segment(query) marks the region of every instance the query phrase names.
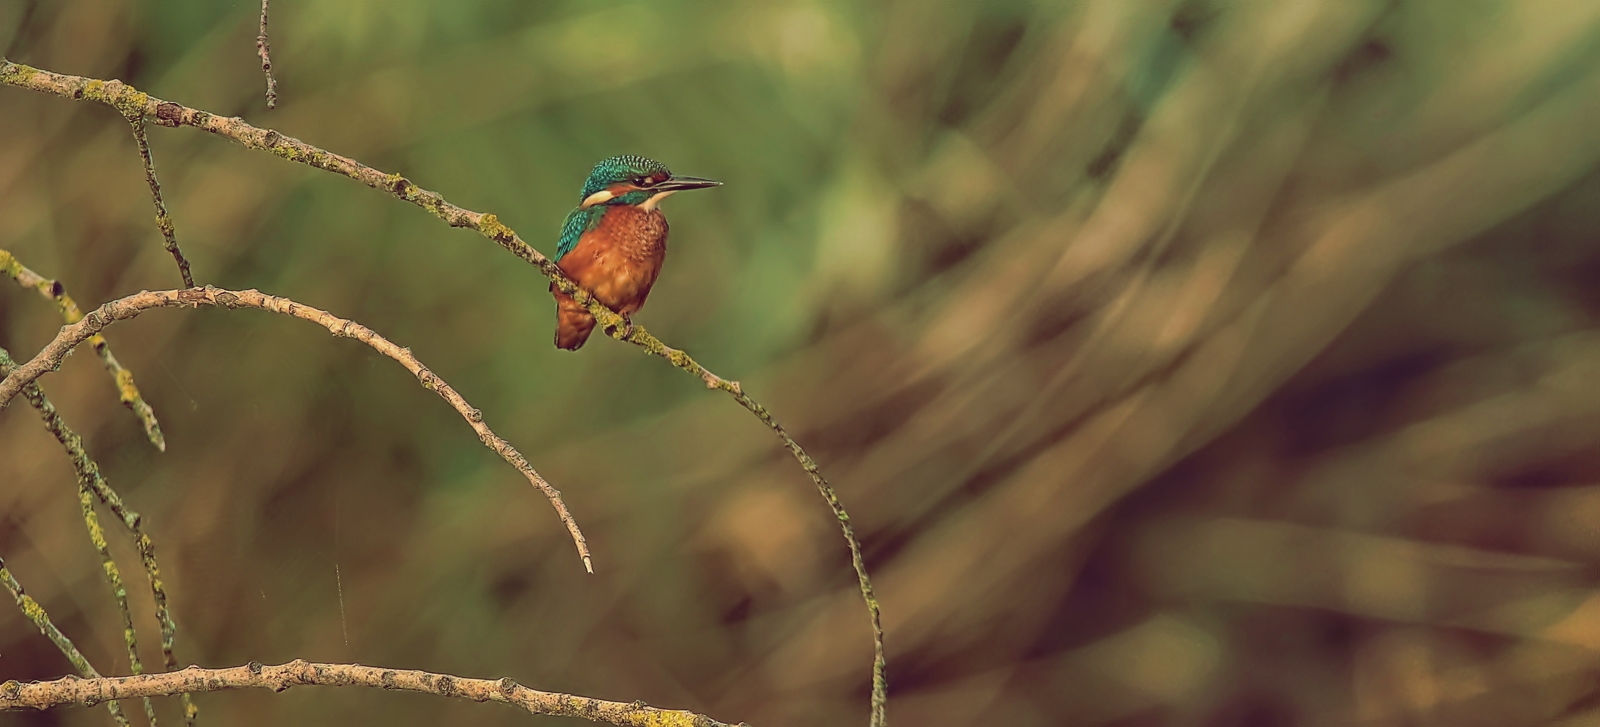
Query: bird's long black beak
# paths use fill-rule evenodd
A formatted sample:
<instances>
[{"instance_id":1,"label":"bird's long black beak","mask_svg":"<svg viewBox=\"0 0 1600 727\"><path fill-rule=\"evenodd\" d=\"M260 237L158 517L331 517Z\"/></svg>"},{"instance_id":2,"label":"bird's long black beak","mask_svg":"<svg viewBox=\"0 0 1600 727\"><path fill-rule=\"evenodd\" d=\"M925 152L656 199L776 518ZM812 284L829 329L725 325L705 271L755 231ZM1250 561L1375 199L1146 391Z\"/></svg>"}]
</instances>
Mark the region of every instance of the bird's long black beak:
<instances>
[{"instance_id":1,"label":"bird's long black beak","mask_svg":"<svg viewBox=\"0 0 1600 727\"><path fill-rule=\"evenodd\" d=\"M707 188L721 185L721 182L702 178L682 176L674 176L674 177L658 184L651 188L652 191L678 191Z\"/></svg>"}]
</instances>

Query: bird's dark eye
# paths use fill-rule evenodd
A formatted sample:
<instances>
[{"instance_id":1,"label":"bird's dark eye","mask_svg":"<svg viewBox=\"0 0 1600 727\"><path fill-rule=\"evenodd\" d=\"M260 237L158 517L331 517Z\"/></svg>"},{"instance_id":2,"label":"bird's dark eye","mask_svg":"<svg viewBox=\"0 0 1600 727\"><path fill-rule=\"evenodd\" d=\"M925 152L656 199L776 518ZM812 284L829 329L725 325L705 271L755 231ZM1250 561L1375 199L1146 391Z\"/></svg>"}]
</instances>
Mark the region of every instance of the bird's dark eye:
<instances>
[{"instance_id":1,"label":"bird's dark eye","mask_svg":"<svg viewBox=\"0 0 1600 727\"><path fill-rule=\"evenodd\" d=\"M641 176L635 178L633 181L636 186L643 187L651 186L652 180L648 177Z\"/></svg>"}]
</instances>

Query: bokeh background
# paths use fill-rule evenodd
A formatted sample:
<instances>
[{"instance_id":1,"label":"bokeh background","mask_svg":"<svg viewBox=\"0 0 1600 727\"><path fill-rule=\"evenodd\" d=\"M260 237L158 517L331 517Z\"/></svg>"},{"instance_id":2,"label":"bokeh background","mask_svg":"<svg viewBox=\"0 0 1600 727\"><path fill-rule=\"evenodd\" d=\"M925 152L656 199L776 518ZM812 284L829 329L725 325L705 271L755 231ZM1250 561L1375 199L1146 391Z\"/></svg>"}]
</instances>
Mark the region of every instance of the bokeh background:
<instances>
[{"instance_id":1,"label":"bokeh background","mask_svg":"<svg viewBox=\"0 0 1600 727\"><path fill-rule=\"evenodd\" d=\"M0 0L0 48L14 62L130 83L161 97L249 120L407 177L467 208L494 213L548 253L592 163L614 153L642 153L727 186L672 199L672 256L640 322L766 402L830 474L864 541L888 627L892 722L902 725L1600 725L1600 4L1578 0L1148 0L519 2L515 0L276 0L271 23L279 108L264 109L254 1ZM263 289L356 319L417 352L562 490L594 549L599 574L587 577L548 504L402 369L355 342L262 311L157 311L110 329L108 338L162 418L169 451L149 447L92 355L80 354L42 383L152 532L173 594L181 662L218 666L307 658L514 678L540 688L683 708L757 725L863 724L871 654L866 618L835 525L803 474L764 427L724 397L634 348L597 338L575 355L551 348L553 308L541 276L491 243L373 190L193 131L151 128L152 143L179 239L203 283ZM0 245L89 305L179 282L159 240L128 126L106 108L0 87ZM0 555L104 672L126 673L119 626L76 507L70 465L26 406L0 414ZM489 705L350 689L201 695L202 724L566 724ZM16 611L0 607L0 679L50 679L70 667ZM61 325L44 300L0 284L0 344L26 359ZM146 664L159 663L153 618L138 571L129 572ZM0 715L10 724L106 724L103 709ZM138 562L118 535L125 572Z\"/></svg>"}]
</instances>

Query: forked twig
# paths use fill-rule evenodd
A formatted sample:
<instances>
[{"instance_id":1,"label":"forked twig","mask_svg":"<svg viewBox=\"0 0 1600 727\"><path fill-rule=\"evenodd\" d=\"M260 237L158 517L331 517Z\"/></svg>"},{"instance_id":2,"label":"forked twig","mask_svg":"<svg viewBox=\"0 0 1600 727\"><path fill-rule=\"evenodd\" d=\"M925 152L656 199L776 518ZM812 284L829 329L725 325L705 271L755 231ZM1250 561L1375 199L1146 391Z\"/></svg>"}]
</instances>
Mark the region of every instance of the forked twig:
<instances>
[{"instance_id":1,"label":"forked twig","mask_svg":"<svg viewBox=\"0 0 1600 727\"><path fill-rule=\"evenodd\" d=\"M138 417L149 441L159 450L164 452L166 447L164 437L153 410L143 399L130 371L124 368L112 353L104 337L98 333L88 340L106 368L118 390L120 401ZM24 266L8 251L0 248L0 274L11 278L23 287L33 289L56 306L67 324L75 323L83 317L80 309L58 281L46 279Z\"/></svg>"},{"instance_id":2,"label":"forked twig","mask_svg":"<svg viewBox=\"0 0 1600 727\"><path fill-rule=\"evenodd\" d=\"M435 392L455 409L471 426L485 445L518 470L547 497L567 528L588 572L593 573L591 557L584 537L565 505L559 492L534 470L521 453L497 435L484 423L481 411L468 404L454 389L423 365L408 349L398 346L365 326L289 299L264 294L256 290L232 291L207 286L200 288L139 293L109 302L85 315L78 323L63 327L58 335L28 362L16 367L0 384L0 408L6 407L23 388L46 373L57 369L64 358L79 344L115 321L130 319L152 308L213 306L227 308L256 308L291 316L319 324L337 336L354 338L398 362L413 374L425 388Z\"/></svg>"}]
</instances>

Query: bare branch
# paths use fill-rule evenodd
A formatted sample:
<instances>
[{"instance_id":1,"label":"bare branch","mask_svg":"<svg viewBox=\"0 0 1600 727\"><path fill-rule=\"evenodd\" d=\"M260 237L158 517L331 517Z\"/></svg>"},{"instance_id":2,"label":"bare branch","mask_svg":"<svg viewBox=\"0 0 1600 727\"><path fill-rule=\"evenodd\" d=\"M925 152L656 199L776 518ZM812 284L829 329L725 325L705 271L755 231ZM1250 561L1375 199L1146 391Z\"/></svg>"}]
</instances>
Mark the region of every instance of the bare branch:
<instances>
[{"instance_id":1,"label":"bare branch","mask_svg":"<svg viewBox=\"0 0 1600 727\"><path fill-rule=\"evenodd\" d=\"M667 346L637 323L626 327L621 316L603 305L565 276L558 266L531 246L493 214L479 213L449 203L440 194L420 188L399 174L387 174L349 158L335 154L272 130L255 127L238 118L223 117L153 97L119 81L104 81L46 71L0 59L0 83L79 100L90 100L116 107L121 113L141 113L166 126L191 126L232 140L248 148L267 151L279 157L345 176L428 210L451 226L473 229L537 268L561 291L583 304L611 337L627 341L700 378L710 388L723 390L764 423L780 438L814 483L838 521L848 545L873 632L875 653L872 694L872 726L885 725L886 671L880 612L848 514L812 458L795 442L761 405L743 393L737 382L723 379L703 367L685 352Z\"/></svg>"},{"instance_id":2,"label":"bare branch","mask_svg":"<svg viewBox=\"0 0 1600 727\"><path fill-rule=\"evenodd\" d=\"M139 418L148 439L157 449L164 452L166 447L164 437L153 410L143 399L134 381L132 372L124 368L112 353L104 337L97 333L88 340L102 361L117 387L121 402ZM23 287L33 289L56 306L67 324L75 323L82 319L82 312L58 281L46 279L24 266L8 251L0 248L0 273L11 278Z\"/></svg>"},{"instance_id":3,"label":"bare branch","mask_svg":"<svg viewBox=\"0 0 1600 727\"><path fill-rule=\"evenodd\" d=\"M520 472L548 498L568 530L588 572L593 573L591 557L585 539L556 489L534 470L523 455L484 424L481 411L471 406L450 386L427 368L406 348L402 348L364 326L288 299L264 294L256 290L232 291L206 286L202 288L139 293L109 302L87 314L77 323L63 327L57 337L28 362L15 368L0 384L0 408L4 408L23 388L48 372L58 369L63 359L79 344L115 321L130 319L152 308L214 306L228 308L256 308L292 316L319 324L337 336L354 338L398 362L419 379L423 387L435 392L467 420L482 442Z\"/></svg>"},{"instance_id":4,"label":"bare branch","mask_svg":"<svg viewBox=\"0 0 1600 727\"><path fill-rule=\"evenodd\" d=\"M126 592L117 567L111 556L91 498L91 492L117 516L132 534L151 588L157 619L161 626L161 645L165 667L169 671L178 668L174 650L176 628L168 609L166 594L155 558L154 545L142 529L139 515L127 509L121 499L105 480L97 464L85 451L81 437L67 425L37 384L30 384L21 391L41 417L45 426L61 443L73 465L79 484L79 500L92 543L102 557L103 566L122 617L131 670L135 675L143 672L137 653L137 644ZM187 693L180 696L187 721L191 726L199 712ZM15 366L6 350L0 347L0 376L8 375ZM152 726L155 722L152 706L146 698L145 709Z\"/></svg>"},{"instance_id":5,"label":"bare branch","mask_svg":"<svg viewBox=\"0 0 1600 727\"><path fill-rule=\"evenodd\" d=\"M276 88L277 83L272 73L272 65L270 57L270 46L268 38L268 28L269 0L262 0L260 18L259 32L257 40L258 54L261 60L263 73L266 79L267 87L265 96L267 108L271 109L275 108L277 96Z\"/></svg>"},{"instance_id":6,"label":"bare branch","mask_svg":"<svg viewBox=\"0 0 1600 727\"><path fill-rule=\"evenodd\" d=\"M75 646L70 639L55 626L41 605L26 593L21 585L5 566L4 561L0 558L0 578L21 610L36 626L68 659L79 672L90 679L99 679L100 675ZM121 727L129 727L129 722L116 702L108 702L108 710ZM10 693L4 688L16 682L7 682L0 686L0 692ZM0 697L0 706L6 703L6 697Z\"/></svg>"},{"instance_id":7,"label":"bare branch","mask_svg":"<svg viewBox=\"0 0 1600 727\"><path fill-rule=\"evenodd\" d=\"M635 702L631 704L529 689L508 678L496 680L467 678L450 675L349 664L312 663L298 660L273 667L256 663L226 669L206 669L194 666L175 672L138 676L83 679L69 677L47 682L20 683L13 680L0 684L0 710L41 709L70 705L89 705L115 699L252 688L262 688L280 692L293 686L357 686L424 693L483 702L498 702L520 707L533 714L572 717L630 727L733 727L706 716L682 710L666 710Z\"/></svg>"},{"instance_id":8,"label":"bare branch","mask_svg":"<svg viewBox=\"0 0 1600 727\"><path fill-rule=\"evenodd\" d=\"M164 246L174 259L179 268L181 278L186 288L194 288L194 282L190 269L190 265L183 255L175 238L175 226L168 213L163 201L160 186L155 173L152 156L146 134L143 115L131 114L126 117L131 126L155 208L157 226L163 237Z\"/></svg>"}]
</instances>

